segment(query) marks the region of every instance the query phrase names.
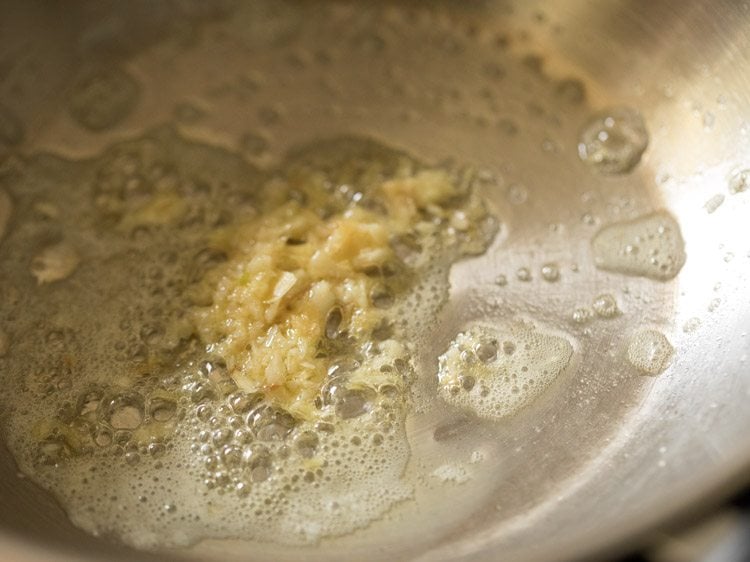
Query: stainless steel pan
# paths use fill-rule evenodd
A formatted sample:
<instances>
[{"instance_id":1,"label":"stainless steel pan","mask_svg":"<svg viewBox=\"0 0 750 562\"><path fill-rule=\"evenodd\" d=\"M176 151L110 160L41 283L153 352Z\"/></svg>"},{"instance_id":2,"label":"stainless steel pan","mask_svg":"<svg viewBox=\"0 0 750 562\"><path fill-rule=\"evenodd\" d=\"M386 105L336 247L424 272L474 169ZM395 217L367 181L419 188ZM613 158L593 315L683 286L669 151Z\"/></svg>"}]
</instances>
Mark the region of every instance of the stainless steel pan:
<instances>
[{"instance_id":1,"label":"stainless steel pan","mask_svg":"<svg viewBox=\"0 0 750 562\"><path fill-rule=\"evenodd\" d=\"M747 481L750 467L750 371L748 367L750 312L750 191L737 173L750 167L750 12L744 3L729 1L412 2L252 2L204 4L175 2L3 2L0 11L0 155L48 151L74 158L92 155L111 143L169 121L189 137L243 152L256 165L272 167L286 150L302 142L342 134L370 135L432 161L449 158L492 171L504 179L486 189L503 224L498 240L484 257L454 266L450 302L435 323L434 347L423 359L427 369L463 322L482 316L489 302L495 316L532 315L572 335L577 347L577 369L529 411L495 429L486 461L496 475L480 500L455 494L452 507L463 519L440 525L447 514L436 508L418 516L436 521L416 538L406 522L396 534L366 531L305 551L215 543L187 553L158 554L154 559L202 556L217 560L273 557L280 559L550 560L579 558L633 545L689 513L710 508ZM92 538L74 528L49 496L19 475L7 451L0 458L0 556L9 561L151 559L148 555ZM600 271L593 266L590 239L604 224L665 208L678 220L686 243L687 262L676 280L661 282ZM578 158L576 147L581 127L594 112L610 106L631 106L642 112L650 141L640 164L630 174L606 177L593 173ZM100 66L121 68L133 79L133 95L115 113L83 126L71 116L69 92L83 69ZM625 361L625 334L650 326L665 333L677 352L667 372L654 378L638 375ZM604 292L615 295L623 314L610 321L573 322L573 312ZM428 456L443 454L434 442L434 422L422 418L410 429L413 448ZM550 284L540 273L548 261L560 266L560 280ZM518 268L528 268L532 279L524 282Z\"/></svg>"}]
</instances>

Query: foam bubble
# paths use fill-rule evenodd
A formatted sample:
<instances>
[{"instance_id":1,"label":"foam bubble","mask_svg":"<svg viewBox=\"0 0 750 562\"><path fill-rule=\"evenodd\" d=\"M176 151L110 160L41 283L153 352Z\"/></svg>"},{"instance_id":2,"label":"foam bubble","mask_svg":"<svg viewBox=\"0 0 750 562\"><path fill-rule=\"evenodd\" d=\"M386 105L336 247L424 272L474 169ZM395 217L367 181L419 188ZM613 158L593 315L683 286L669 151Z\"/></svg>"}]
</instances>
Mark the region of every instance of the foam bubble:
<instances>
[{"instance_id":1,"label":"foam bubble","mask_svg":"<svg viewBox=\"0 0 750 562\"><path fill-rule=\"evenodd\" d=\"M596 171L604 175L623 174L631 172L639 162L648 144L648 134L642 117L637 110L627 107L618 107L605 110L593 116L586 124L581 132L578 147L579 157Z\"/></svg>"},{"instance_id":2,"label":"foam bubble","mask_svg":"<svg viewBox=\"0 0 750 562\"><path fill-rule=\"evenodd\" d=\"M627 356L630 363L637 369L645 374L653 375L657 375L663 372L667 367L674 353L674 348L664 334L655 330L648 329L637 332L633 335L628 345Z\"/></svg>"},{"instance_id":3,"label":"foam bubble","mask_svg":"<svg viewBox=\"0 0 750 562\"><path fill-rule=\"evenodd\" d=\"M541 273L542 277L545 281L551 282L555 282L559 280L560 276L560 270L558 265L554 262L550 262L543 265L541 269Z\"/></svg>"},{"instance_id":4,"label":"foam bubble","mask_svg":"<svg viewBox=\"0 0 750 562\"><path fill-rule=\"evenodd\" d=\"M595 313L602 318L612 318L618 315L620 312L617 302L614 296L608 293L604 293L596 297L593 302L592 307Z\"/></svg>"},{"instance_id":5,"label":"foam bubble","mask_svg":"<svg viewBox=\"0 0 750 562\"><path fill-rule=\"evenodd\" d=\"M78 266L81 260L79 253L73 245L64 241L44 248L34 259L31 264L31 272L37 280L39 284L49 283L65 279L71 275Z\"/></svg>"},{"instance_id":6,"label":"foam bubble","mask_svg":"<svg viewBox=\"0 0 750 562\"><path fill-rule=\"evenodd\" d=\"M316 435L317 443L313 454L304 454L301 449L276 442L252 442L256 454L243 456L237 463L208 467L202 454L197 455L188 438L174 439L168 450L157 456L141 457L139 462L129 462L139 454L131 450L122 457L111 454L77 458L53 469L33 472L48 486L56 491L73 522L96 536L110 535L139 548L188 546L203 538L241 538L296 544L314 543L324 536L341 535L365 526L385 513L396 503L412 497L413 487L402 478L409 455L405 435L398 422L385 434L378 428L384 411L374 411L367 416L341 424L331 434L303 426L298 435ZM195 420L188 416L187 435L195 433L189 429Z\"/></svg>"},{"instance_id":7,"label":"foam bubble","mask_svg":"<svg viewBox=\"0 0 750 562\"><path fill-rule=\"evenodd\" d=\"M447 350L439 359L438 383L440 396L447 402L455 406L472 411L482 418L500 419L514 414L541 395L565 369L572 358L573 347L567 339L539 331L531 324L524 322L516 322L505 326L495 326L484 324L477 324L458 334ZM482 350L490 345L497 350L496 354L485 354Z\"/></svg>"},{"instance_id":8,"label":"foam bubble","mask_svg":"<svg viewBox=\"0 0 750 562\"><path fill-rule=\"evenodd\" d=\"M268 396L264 389L243 389L216 341L200 341L184 310L209 305L215 295L201 290L201 281L211 282L235 256L211 243L232 217L256 217L258 208L273 210L280 183L262 180L240 156L185 141L168 128L114 146L95 159L80 162L56 161L58 176L48 181L50 162L28 164L39 178L18 187L18 198L51 199L60 177L88 188L60 193L62 213L44 217L63 233L62 246L37 248L22 236L12 236L7 259L33 261L43 281L59 281L51 292L23 282L28 272L11 271L11 282L23 288L12 312L17 318L5 360L10 373L8 443L22 471L56 495L74 523L97 536L113 537L137 548L186 546L207 538L237 538L295 544L309 543L362 528L414 494L414 484L404 476L410 453L405 431L408 388L414 377L414 339L448 297L450 265L464 255L484 251L497 228L472 190L473 173L452 169L440 175L460 190L440 205L423 204L442 219L419 220L409 241L414 263L389 263L362 273L373 290L363 291L356 312L371 304L381 322L358 334L349 329L351 319L327 311L311 356L325 363L320 384L312 386L305 407ZM346 139L301 150L277 172L307 190L282 194L308 208L342 211L360 205L382 212L371 198L374 187L393 175L407 181L421 166L407 156L368 141ZM299 238L285 238L282 254L299 248ZM64 314L50 315L58 297L66 304ZM475 212L468 220L464 203L471 203ZM40 317L50 327L39 335ZM227 335L238 339L242 324Z\"/></svg>"},{"instance_id":9,"label":"foam bubble","mask_svg":"<svg viewBox=\"0 0 750 562\"><path fill-rule=\"evenodd\" d=\"M592 240L592 248L596 266L601 269L633 276L641 276L662 281L670 280L678 274L686 260L684 243L678 223L671 215L664 211L660 211L631 220L608 225L601 229Z\"/></svg>"},{"instance_id":10,"label":"foam bubble","mask_svg":"<svg viewBox=\"0 0 750 562\"><path fill-rule=\"evenodd\" d=\"M451 482L455 484L462 484L467 482L470 478L468 472L464 466L457 464L443 464L438 467L432 472L432 476L444 483Z\"/></svg>"},{"instance_id":11,"label":"foam bubble","mask_svg":"<svg viewBox=\"0 0 750 562\"><path fill-rule=\"evenodd\" d=\"M730 177L728 183L728 187L730 194L738 194L746 191L750 185L750 169L743 169L734 172Z\"/></svg>"}]
</instances>

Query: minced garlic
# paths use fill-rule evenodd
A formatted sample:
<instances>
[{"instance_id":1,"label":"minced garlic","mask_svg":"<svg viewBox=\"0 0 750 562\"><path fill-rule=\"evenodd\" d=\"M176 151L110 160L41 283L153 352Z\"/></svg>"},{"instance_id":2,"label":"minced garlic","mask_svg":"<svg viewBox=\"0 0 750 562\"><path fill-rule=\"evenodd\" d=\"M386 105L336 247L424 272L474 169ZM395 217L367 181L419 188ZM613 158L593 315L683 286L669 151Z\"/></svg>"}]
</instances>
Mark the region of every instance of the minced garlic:
<instances>
[{"instance_id":1,"label":"minced garlic","mask_svg":"<svg viewBox=\"0 0 750 562\"><path fill-rule=\"evenodd\" d=\"M352 202L331 212L320 189L308 186L307 198L321 204L312 207L291 199L252 217L218 236L229 260L210 273L202 288L209 291L210 306L197 309L194 316L198 333L225 362L233 379L245 392L258 392L292 413L307 417L332 364L331 349L352 351L372 337L372 333L386 320L387 311L377 293L383 290L383 271L390 269L390 287L408 291L410 273L394 250L393 239L408 235L415 236L421 248L430 248L447 236L456 242L459 231L450 224L478 222L487 216L483 204L459 190L455 181L443 170L425 170L408 176L385 180L371 193L371 205ZM274 197L284 187L274 183ZM450 206L458 198L464 205Z\"/></svg>"}]
</instances>

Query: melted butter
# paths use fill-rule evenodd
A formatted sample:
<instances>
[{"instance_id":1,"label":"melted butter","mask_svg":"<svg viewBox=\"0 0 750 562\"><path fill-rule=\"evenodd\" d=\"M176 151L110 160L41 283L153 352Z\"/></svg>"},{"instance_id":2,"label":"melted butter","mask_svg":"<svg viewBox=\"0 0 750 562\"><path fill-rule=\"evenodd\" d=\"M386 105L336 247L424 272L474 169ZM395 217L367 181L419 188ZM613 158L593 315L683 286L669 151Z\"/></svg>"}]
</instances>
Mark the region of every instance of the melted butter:
<instances>
[{"instance_id":1,"label":"melted butter","mask_svg":"<svg viewBox=\"0 0 750 562\"><path fill-rule=\"evenodd\" d=\"M475 325L457 335L444 354L440 355L438 378L440 395L449 404L471 411L480 417L496 420L513 415L539 397L567 367L573 355L573 347L567 339L541 331L531 324L518 321L507 326Z\"/></svg>"},{"instance_id":2,"label":"melted butter","mask_svg":"<svg viewBox=\"0 0 750 562\"><path fill-rule=\"evenodd\" d=\"M31 272L13 268L8 282L18 293L5 312L16 317L5 360L10 374L8 442L22 471L56 495L74 523L93 534L113 536L135 547L160 548L193 544L204 539L240 538L294 544L309 543L364 527L414 495L414 482L404 477L410 454L405 428L413 379L414 333L447 299L449 266L463 256L485 250L497 226L475 189L472 171L426 167L409 156L366 140L344 139L301 149L278 169L263 176L230 153L185 141L168 128L111 147L90 161L29 159L10 195L26 211L15 217L17 226L3 242L4 261L33 264ZM60 178L83 187L61 191L60 213L37 215L34 202L51 200ZM76 253L39 249L34 243L50 222L65 236L50 248L74 248ZM46 318L41 342L36 338L41 317ZM33 273L45 284L28 283Z\"/></svg>"},{"instance_id":3,"label":"melted butter","mask_svg":"<svg viewBox=\"0 0 750 562\"><path fill-rule=\"evenodd\" d=\"M678 223L667 211L659 211L632 220L610 224L601 229L592 240L592 248L596 266L601 269L632 276L640 276L665 282L676 277L686 261L685 246Z\"/></svg>"}]
</instances>

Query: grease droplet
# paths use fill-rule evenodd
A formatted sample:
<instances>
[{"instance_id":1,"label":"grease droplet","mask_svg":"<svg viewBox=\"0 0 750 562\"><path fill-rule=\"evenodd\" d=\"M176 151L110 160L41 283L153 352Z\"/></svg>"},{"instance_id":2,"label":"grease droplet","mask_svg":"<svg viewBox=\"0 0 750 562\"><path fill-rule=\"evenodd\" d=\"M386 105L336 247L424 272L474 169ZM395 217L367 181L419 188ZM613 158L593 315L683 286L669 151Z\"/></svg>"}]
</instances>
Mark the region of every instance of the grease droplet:
<instances>
[{"instance_id":1,"label":"grease droplet","mask_svg":"<svg viewBox=\"0 0 750 562\"><path fill-rule=\"evenodd\" d=\"M722 194L716 194L707 200L704 205L704 209L710 214L714 213L723 203L726 197Z\"/></svg>"},{"instance_id":2,"label":"grease droplet","mask_svg":"<svg viewBox=\"0 0 750 562\"><path fill-rule=\"evenodd\" d=\"M673 217L664 210L635 219L606 226L597 233L592 242L595 263L598 268L633 276L640 276L663 281L670 280L678 274L686 260L683 240L679 226Z\"/></svg>"},{"instance_id":3,"label":"grease droplet","mask_svg":"<svg viewBox=\"0 0 750 562\"><path fill-rule=\"evenodd\" d=\"M560 271L558 266L554 263L547 263L542 266L541 271L542 278L546 281L551 282L557 281L560 277Z\"/></svg>"},{"instance_id":4,"label":"grease droplet","mask_svg":"<svg viewBox=\"0 0 750 562\"><path fill-rule=\"evenodd\" d=\"M674 353L674 349L664 334L655 330L648 330L639 331L632 338L629 344L627 354L629 362L636 368L646 374L657 375L663 372L666 368Z\"/></svg>"},{"instance_id":5,"label":"grease droplet","mask_svg":"<svg viewBox=\"0 0 750 562\"><path fill-rule=\"evenodd\" d=\"M578 147L579 158L600 174L613 175L624 174L632 171L639 162L648 144L648 133L641 115L637 110L626 107L619 107L606 110L597 114L590 119L581 132Z\"/></svg>"}]
</instances>

